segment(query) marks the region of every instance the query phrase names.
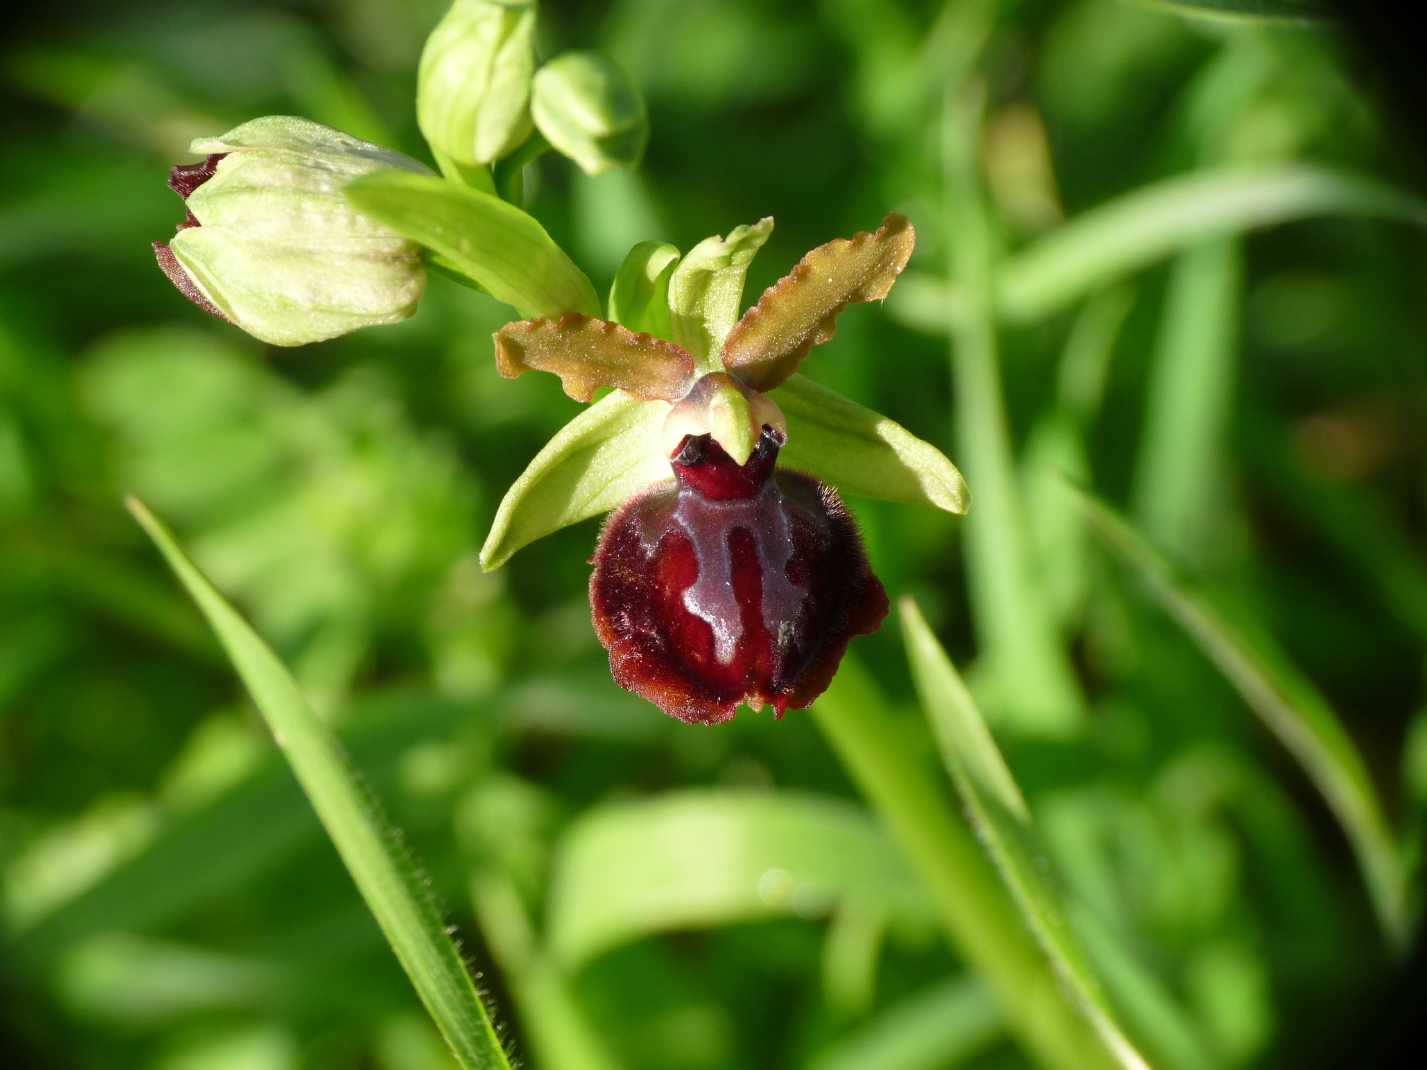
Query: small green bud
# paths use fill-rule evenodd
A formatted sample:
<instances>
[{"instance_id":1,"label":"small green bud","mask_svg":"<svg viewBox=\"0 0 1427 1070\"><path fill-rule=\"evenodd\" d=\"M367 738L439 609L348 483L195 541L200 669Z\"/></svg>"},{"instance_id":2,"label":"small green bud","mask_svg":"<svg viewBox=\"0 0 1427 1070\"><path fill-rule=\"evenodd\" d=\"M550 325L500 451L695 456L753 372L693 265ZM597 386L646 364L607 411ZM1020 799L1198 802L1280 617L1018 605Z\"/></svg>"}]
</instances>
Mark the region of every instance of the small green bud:
<instances>
[{"instance_id":1,"label":"small green bud","mask_svg":"<svg viewBox=\"0 0 1427 1070\"><path fill-rule=\"evenodd\" d=\"M533 0L457 0L426 41L418 71L417 113L419 126L438 160L469 168L484 166L507 154L527 140L532 130L529 108L531 80L534 69L533 38L537 8Z\"/></svg>"},{"instance_id":2,"label":"small green bud","mask_svg":"<svg viewBox=\"0 0 1427 1070\"><path fill-rule=\"evenodd\" d=\"M622 69L606 56L591 52L567 52L543 66L534 77L531 108L537 128L554 148L574 161L592 176L615 167L632 167L639 162L648 139L649 125L644 101L636 85Z\"/></svg>"},{"instance_id":3,"label":"small green bud","mask_svg":"<svg viewBox=\"0 0 1427 1070\"><path fill-rule=\"evenodd\" d=\"M208 155L203 163L173 168L169 185L185 199L189 214L169 244L153 243L159 264L178 288L196 304L268 343L289 346L324 340L366 326L395 322L412 315L426 281L419 246L352 208L342 190L351 179L385 169L430 173L419 162L304 119L272 115L245 123L222 137L195 139L191 150Z\"/></svg>"}]
</instances>

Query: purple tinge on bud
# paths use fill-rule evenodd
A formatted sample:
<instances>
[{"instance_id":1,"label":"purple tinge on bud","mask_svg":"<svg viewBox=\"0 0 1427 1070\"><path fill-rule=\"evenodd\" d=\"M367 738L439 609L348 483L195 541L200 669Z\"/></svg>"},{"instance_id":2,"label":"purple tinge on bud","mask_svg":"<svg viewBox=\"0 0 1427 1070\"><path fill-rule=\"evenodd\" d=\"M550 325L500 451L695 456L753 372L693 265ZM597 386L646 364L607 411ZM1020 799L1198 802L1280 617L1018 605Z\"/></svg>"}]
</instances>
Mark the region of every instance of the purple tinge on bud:
<instances>
[{"instance_id":1,"label":"purple tinge on bud","mask_svg":"<svg viewBox=\"0 0 1427 1070\"><path fill-rule=\"evenodd\" d=\"M214 175L218 164L227 153L210 154L205 160L192 164L174 166L169 173L168 187L186 201L192 193ZM198 225L195 220L188 225Z\"/></svg>"},{"instance_id":2,"label":"purple tinge on bud","mask_svg":"<svg viewBox=\"0 0 1427 1070\"><path fill-rule=\"evenodd\" d=\"M596 550L590 592L596 632L607 649L615 681L685 722L713 724L731 719L741 701L757 709L770 704L779 718L789 708L805 708L828 686L851 638L878 630L889 608L884 589L871 570L852 520L834 490L804 475L773 470L783 437L766 426L756 450L740 468L711 436L686 437L672 461L677 487L643 494L623 506L607 522Z\"/></svg>"},{"instance_id":3,"label":"purple tinge on bud","mask_svg":"<svg viewBox=\"0 0 1427 1070\"><path fill-rule=\"evenodd\" d=\"M166 243L155 241L151 244L159 267L184 297L209 314L228 323L228 318L207 298L188 273L178 262L172 251ZM173 166L170 173L167 185L185 201L200 186L213 176L219 163L227 153L210 154L201 162ZM202 225L189 210L184 220L176 226L178 231Z\"/></svg>"}]
</instances>

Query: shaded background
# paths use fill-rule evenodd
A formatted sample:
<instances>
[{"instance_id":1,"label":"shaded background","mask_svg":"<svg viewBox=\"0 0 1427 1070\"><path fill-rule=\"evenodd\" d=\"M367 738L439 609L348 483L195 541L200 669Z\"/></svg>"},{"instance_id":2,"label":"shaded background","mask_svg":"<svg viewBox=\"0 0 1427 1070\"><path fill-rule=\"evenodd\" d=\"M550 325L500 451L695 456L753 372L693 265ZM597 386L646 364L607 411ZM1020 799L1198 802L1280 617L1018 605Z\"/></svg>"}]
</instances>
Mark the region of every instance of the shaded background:
<instances>
[{"instance_id":1,"label":"shaded background","mask_svg":"<svg viewBox=\"0 0 1427 1070\"><path fill-rule=\"evenodd\" d=\"M614 688L589 623L585 593L594 522L540 541L488 576L474 558L503 490L576 407L551 379L499 380L488 341L509 310L434 277L415 319L316 347L273 351L199 314L162 279L148 250L182 215L163 178L191 139L266 113L298 113L425 159L412 104L419 47L445 4L83 5L20 25L2 51L7 145L0 163L0 937L0 1060L18 1067L415 1068L447 1066L417 1002L204 628L119 505L128 490L154 506L293 668L403 827L472 954L520 1052L542 1019L514 1011L501 941L517 930L568 949L564 975L590 1028L628 1068L847 1066L870 1035L898 1038L903 1068L1025 1065L917 902L893 905L866 955L837 958L829 895L746 894L704 917L601 938L583 912L655 879L637 836L577 871L581 830L616 804L699 786L730 794L801 792L837 819L865 820L854 788L807 718L749 715L709 732L680 726ZM1420 718L1427 584L1423 561L1423 235L1395 224L1324 218L1208 244L1100 295L1090 328L1074 309L1005 332L1001 372L1044 593L1090 703L1075 731L1048 734L999 703L995 681L972 675L1070 889L1135 950L1217 1066L1311 1066L1392 978L1347 844L1314 790L1192 645L1068 524L1045 470L1080 470L1309 676L1342 716L1400 824L1427 798L1427 737ZM653 139L641 170L589 179L553 157L540 162L529 206L603 290L630 244L657 237L681 246L768 214L778 222L747 287L755 295L812 246L902 210L918 226L919 252L897 301L849 314L805 370L955 453L953 380L934 287L957 240L942 172L943 82L962 63L967 5L830 0L817 4L627 2L543 7L540 52L600 46L629 68L649 99ZM1392 127L1370 64L1320 28L1193 21L1108 0L1006 4L982 62L990 108L983 157L999 237L1013 247L1118 194L1202 165L1309 159L1420 190L1420 153ZM956 518L853 500L874 563L892 595L914 594L958 661L973 666L979 650ZM854 649L887 697L888 730L925 740L895 622ZM1104 336L1067 372L1073 328ZM1158 373L1188 348L1188 380Z\"/></svg>"}]
</instances>

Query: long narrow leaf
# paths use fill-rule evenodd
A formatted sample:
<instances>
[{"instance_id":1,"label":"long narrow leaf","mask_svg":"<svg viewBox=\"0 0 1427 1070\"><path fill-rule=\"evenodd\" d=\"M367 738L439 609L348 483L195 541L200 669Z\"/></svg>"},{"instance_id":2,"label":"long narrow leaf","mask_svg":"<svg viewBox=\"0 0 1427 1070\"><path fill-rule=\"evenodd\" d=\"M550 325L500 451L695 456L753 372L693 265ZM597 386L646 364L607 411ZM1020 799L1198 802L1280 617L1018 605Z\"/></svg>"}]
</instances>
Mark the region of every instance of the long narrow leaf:
<instances>
[{"instance_id":1,"label":"long narrow leaf","mask_svg":"<svg viewBox=\"0 0 1427 1070\"><path fill-rule=\"evenodd\" d=\"M1223 237L1185 251L1171 266L1167 302L1150 374L1143 436L1135 474L1134 513L1152 539L1184 560L1195 560L1212 534L1222 490L1222 474L1229 446L1225 442L1238 354L1239 307L1243 288L1239 242Z\"/></svg>"},{"instance_id":2,"label":"long narrow leaf","mask_svg":"<svg viewBox=\"0 0 1427 1070\"><path fill-rule=\"evenodd\" d=\"M1190 17L1250 23L1259 22L1307 22L1327 20L1331 17L1330 5L1324 0L1137 0L1142 5Z\"/></svg>"},{"instance_id":3,"label":"long narrow leaf","mask_svg":"<svg viewBox=\"0 0 1427 1070\"><path fill-rule=\"evenodd\" d=\"M997 316L1010 323L1033 323L1064 309L1090 293L1209 238L1258 229L1306 218L1335 215L1383 219L1427 228L1427 202L1373 180L1312 165L1296 164L1267 169L1230 167L1195 172L1149 184L1077 216L1005 261L996 279L994 301ZM909 275L889 297L887 308L892 317L920 329L931 328L938 313L943 323L959 323L969 312L967 292L960 286L936 283L923 276Z\"/></svg>"},{"instance_id":4,"label":"long narrow leaf","mask_svg":"<svg viewBox=\"0 0 1427 1070\"><path fill-rule=\"evenodd\" d=\"M561 962L575 965L616 944L659 932L799 913L824 915L847 896L884 910L890 918L932 921L932 909L925 892L894 847L867 816L842 801L814 796L727 791L686 791L654 800L606 805L589 812L565 832L556 849L546 928L552 950Z\"/></svg>"},{"instance_id":5,"label":"long narrow leaf","mask_svg":"<svg viewBox=\"0 0 1427 1070\"><path fill-rule=\"evenodd\" d=\"M1182 628L1241 695L1252 710L1291 753L1327 801L1352 844L1381 925L1391 944L1401 949L1410 935L1411 922L1405 863L1359 751L1328 704L1309 683L1259 636L1252 642L1227 622L1205 599L1177 580L1170 566L1148 542L1106 504L1075 488L1068 488L1095 533L1118 558L1140 576L1154 600Z\"/></svg>"},{"instance_id":6,"label":"long narrow leaf","mask_svg":"<svg viewBox=\"0 0 1427 1070\"><path fill-rule=\"evenodd\" d=\"M1001 1038L1004 1028L998 1007L982 986L967 977L956 977L910 997L814 1056L808 1070L944 1070L970 1062Z\"/></svg>"},{"instance_id":7,"label":"long narrow leaf","mask_svg":"<svg viewBox=\"0 0 1427 1070\"><path fill-rule=\"evenodd\" d=\"M960 818L952 802L932 782L906 734L910 725L894 716L863 668L849 655L828 690L812 707L813 717L857 785L887 823L909 861L926 884L950 942L996 997L1010 1033L1041 1065L1066 1070L1092 1070L1117 1066L1084 1018L1065 997L1061 985L1000 883L969 827Z\"/></svg>"},{"instance_id":8,"label":"long narrow leaf","mask_svg":"<svg viewBox=\"0 0 1427 1070\"><path fill-rule=\"evenodd\" d=\"M1308 217L1335 214L1381 218L1427 227L1427 203L1371 180L1308 165L1294 165L1272 170L1229 168L1195 173L1149 185L1080 215L1011 259L998 281L997 308L1011 321L1028 322L1062 309L1085 294L1208 237L1255 229Z\"/></svg>"},{"instance_id":9,"label":"long narrow leaf","mask_svg":"<svg viewBox=\"0 0 1427 1070\"><path fill-rule=\"evenodd\" d=\"M967 572L980 645L1004 703L997 704L1006 721L1031 734L1056 735L1071 732L1081 717L1082 700L1031 552L1002 387L999 344L993 313L993 295L999 268L995 261L995 241L979 165L982 102L973 95L948 101L944 130L944 167L949 225L955 235L949 269L966 291L965 316L952 325L950 361L955 390L958 455L978 501L965 526Z\"/></svg>"},{"instance_id":10,"label":"long narrow leaf","mask_svg":"<svg viewBox=\"0 0 1427 1070\"><path fill-rule=\"evenodd\" d=\"M982 842L1039 944L1111 1055L1127 1070L1145 1070L1148 1065L1127 1037L1104 990L1046 872L1046 862L1031 827L1029 811L971 695L914 603L908 598L901 603L901 618L915 685L934 731L942 758Z\"/></svg>"},{"instance_id":11,"label":"long narrow leaf","mask_svg":"<svg viewBox=\"0 0 1427 1070\"><path fill-rule=\"evenodd\" d=\"M447 934L423 878L379 813L375 800L363 786L330 729L313 713L292 677L270 649L187 558L167 529L137 499L128 499L128 507L171 566L210 623L278 743L384 934L463 1070L510 1069L504 1050L457 948Z\"/></svg>"}]
</instances>

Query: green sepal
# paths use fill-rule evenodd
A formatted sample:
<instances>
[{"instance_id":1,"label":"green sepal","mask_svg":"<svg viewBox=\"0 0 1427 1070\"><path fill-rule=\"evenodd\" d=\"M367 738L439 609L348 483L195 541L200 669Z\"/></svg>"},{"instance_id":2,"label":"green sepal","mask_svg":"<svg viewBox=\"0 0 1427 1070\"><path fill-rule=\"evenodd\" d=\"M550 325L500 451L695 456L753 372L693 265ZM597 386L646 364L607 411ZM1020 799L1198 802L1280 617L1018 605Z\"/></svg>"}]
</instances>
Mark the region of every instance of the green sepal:
<instances>
[{"instance_id":1,"label":"green sepal","mask_svg":"<svg viewBox=\"0 0 1427 1070\"><path fill-rule=\"evenodd\" d=\"M648 333L664 339L673 336L668 297L670 281L680 259L679 251L675 246L657 241L647 241L635 245L626 256L613 281L608 300L609 319L637 332Z\"/></svg>"},{"instance_id":2,"label":"green sepal","mask_svg":"<svg viewBox=\"0 0 1427 1070\"><path fill-rule=\"evenodd\" d=\"M780 454L779 466L808 473L847 494L910 504L929 505L958 515L968 512L969 492L962 474L942 452L888 418L796 373L770 395L780 406L788 423L788 439Z\"/></svg>"},{"instance_id":3,"label":"green sepal","mask_svg":"<svg viewBox=\"0 0 1427 1070\"><path fill-rule=\"evenodd\" d=\"M485 570L499 568L521 547L565 527L613 510L638 492L664 480L672 481L672 471L660 448L660 432L670 407L664 402L641 401L615 391L583 411L550 440L505 494L479 557Z\"/></svg>"},{"instance_id":4,"label":"green sepal","mask_svg":"<svg viewBox=\"0 0 1427 1070\"><path fill-rule=\"evenodd\" d=\"M528 103L535 62L533 44L537 6L530 0L457 0L427 39L418 68L417 121L444 173L467 182L486 165L515 149L530 136L532 126Z\"/></svg>"},{"instance_id":5,"label":"green sepal","mask_svg":"<svg viewBox=\"0 0 1427 1070\"><path fill-rule=\"evenodd\" d=\"M536 127L556 150L573 160L585 172L594 176L617 167L635 167L641 158L649 137L649 123L644 100L635 83L623 69L601 53L583 51L566 53L545 64L534 76L531 89L531 111Z\"/></svg>"},{"instance_id":6,"label":"green sepal","mask_svg":"<svg viewBox=\"0 0 1427 1070\"><path fill-rule=\"evenodd\" d=\"M773 218L767 217L754 224L737 227L725 237L712 236L699 243L681 261L671 277L668 297L672 327L672 339L691 353L704 371L723 370L717 359L725 339L738 320L747 267L773 231Z\"/></svg>"},{"instance_id":7,"label":"green sepal","mask_svg":"<svg viewBox=\"0 0 1427 1070\"><path fill-rule=\"evenodd\" d=\"M347 185L346 196L359 210L442 257L444 266L463 273L497 299L513 306L523 318L553 317L572 312L599 317L600 303L588 278L531 215L497 197L432 176L386 172Z\"/></svg>"}]
</instances>

